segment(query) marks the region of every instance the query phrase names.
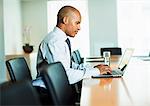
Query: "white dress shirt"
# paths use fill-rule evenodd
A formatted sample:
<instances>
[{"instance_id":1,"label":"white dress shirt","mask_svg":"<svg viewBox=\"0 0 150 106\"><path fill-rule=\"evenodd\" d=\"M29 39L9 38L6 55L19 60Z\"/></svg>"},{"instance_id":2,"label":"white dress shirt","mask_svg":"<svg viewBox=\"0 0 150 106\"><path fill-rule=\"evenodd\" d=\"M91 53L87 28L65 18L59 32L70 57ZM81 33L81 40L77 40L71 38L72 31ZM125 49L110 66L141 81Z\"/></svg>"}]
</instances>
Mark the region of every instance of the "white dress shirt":
<instances>
[{"instance_id":1,"label":"white dress shirt","mask_svg":"<svg viewBox=\"0 0 150 106\"><path fill-rule=\"evenodd\" d=\"M48 34L41 43L39 48L40 48L42 55L43 59L46 59L48 63L57 62L58 62L58 61L62 63L66 71L68 78L70 84L73 84L83 79L83 78L90 77L93 75L97 75L100 74L99 70L96 68L88 67L88 68L83 65L79 65L73 62L72 63L72 68L70 68L70 54L68 46L65 40L66 40L68 36L59 28L57 27L55 27L53 31ZM48 49L44 48L48 46ZM50 58L52 59L49 59Z\"/></svg>"}]
</instances>

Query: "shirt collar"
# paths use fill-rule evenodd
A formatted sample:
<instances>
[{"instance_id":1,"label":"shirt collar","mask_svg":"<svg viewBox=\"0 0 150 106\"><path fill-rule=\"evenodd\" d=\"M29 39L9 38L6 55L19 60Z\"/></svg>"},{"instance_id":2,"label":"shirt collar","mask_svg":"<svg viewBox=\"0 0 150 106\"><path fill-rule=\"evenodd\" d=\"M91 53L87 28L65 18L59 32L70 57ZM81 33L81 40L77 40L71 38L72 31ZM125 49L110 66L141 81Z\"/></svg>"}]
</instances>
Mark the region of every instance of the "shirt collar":
<instances>
[{"instance_id":1,"label":"shirt collar","mask_svg":"<svg viewBox=\"0 0 150 106\"><path fill-rule=\"evenodd\" d=\"M61 39L64 41L69 37L65 34L66 33L62 31L59 27L55 27L53 31L53 32L57 33L57 34L60 40Z\"/></svg>"}]
</instances>

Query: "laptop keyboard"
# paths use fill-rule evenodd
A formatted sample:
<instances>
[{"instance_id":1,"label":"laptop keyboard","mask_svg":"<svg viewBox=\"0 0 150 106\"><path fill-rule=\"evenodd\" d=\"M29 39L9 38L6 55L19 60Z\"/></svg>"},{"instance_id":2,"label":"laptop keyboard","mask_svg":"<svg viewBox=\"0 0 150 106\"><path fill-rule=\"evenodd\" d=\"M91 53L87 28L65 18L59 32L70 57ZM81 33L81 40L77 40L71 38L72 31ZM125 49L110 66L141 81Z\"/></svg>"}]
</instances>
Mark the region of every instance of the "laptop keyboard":
<instances>
[{"instance_id":1,"label":"laptop keyboard","mask_svg":"<svg viewBox=\"0 0 150 106\"><path fill-rule=\"evenodd\" d=\"M122 73L118 71L112 71L112 73L113 75L120 74Z\"/></svg>"},{"instance_id":2,"label":"laptop keyboard","mask_svg":"<svg viewBox=\"0 0 150 106\"><path fill-rule=\"evenodd\" d=\"M106 74L102 74L105 75L116 75L120 74L118 75L123 74L121 72L112 70L112 73L107 72Z\"/></svg>"}]
</instances>

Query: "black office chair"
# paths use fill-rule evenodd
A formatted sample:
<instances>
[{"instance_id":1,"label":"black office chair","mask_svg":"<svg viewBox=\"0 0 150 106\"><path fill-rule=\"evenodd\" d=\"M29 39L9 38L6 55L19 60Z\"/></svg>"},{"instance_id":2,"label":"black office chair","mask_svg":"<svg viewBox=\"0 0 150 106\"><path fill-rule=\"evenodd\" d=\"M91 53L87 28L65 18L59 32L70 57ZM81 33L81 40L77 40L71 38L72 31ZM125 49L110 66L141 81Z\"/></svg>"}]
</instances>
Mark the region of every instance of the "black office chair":
<instances>
[{"instance_id":1,"label":"black office chair","mask_svg":"<svg viewBox=\"0 0 150 106\"><path fill-rule=\"evenodd\" d=\"M52 105L74 105L75 103L75 93L72 88L70 84L69 83L68 78L66 74L65 70L63 66L60 62L55 62L57 63L53 63L48 66L48 70L44 71L42 71L41 75L46 86L48 91L52 98Z\"/></svg>"},{"instance_id":2,"label":"black office chair","mask_svg":"<svg viewBox=\"0 0 150 106\"><path fill-rule=\"evenodd\" d=\"M32 80L32 79L29 67L28 66L25 59L23 58L25 57L17 57L19 58L14 58L6 61L6 65L11 79L11 81L16 82L14 81L26 80L27 79Z\"/></svg>"},{"instance_id":3,"label":"black office chair","mask_svg":"<svg viewBox=\"0 0 150 106\"><path fill-rule=\"evenodd\" d=\"M80 64L84 62L84 58L81 57L79 50L76 50L72 52L72 59L75 63Z\"/></svg>"},{"instance_id":4,"label":"black office chair","mask_svg":"<svg viewBox=\"0 0 150 106\"><path fill-rule=\"evenodd\" d=\"M84 62L84 58L81 57L79 50L76 50L72 52L72 61L73 61L78 64L80 65L81 64ZM77 97L77 101L80 101L81 92L82 84L82 80L78 82L72 85L72 87L73 85L75 89L78 96Z\"/></svg>"},{"instance_id":5,"label":"black office chair","mask_svg":"<svg viewBox=\"0 0 150 106\"><path fill-rule=\"evenodd\" d=\"M25 57L21 57L17 58L14 58L6 61L6 65L8 69L9 74L12 82L20 81L28 79L29 80L32 82L32 78L30 72L30 70L27 64L25 59L23 58ZM42 105L51 105L51 100L49 95L47 95L47 91L46 89L39 86L34 86L34 87L37 91L39 95ZM43 69L47 68L46 67L45 63L41 63L42 70Z\"/></svg>"},{"instance_id":6,"label":"black office chair","mask_svg":"<svg viewBox=\"0 0 150 106\"><path fill-rule=\"evenodd\" d=\"M33 87L30 81L27 80L25 81L22 82L22 81L11 83L13 82L6 82L0 85L0 89L1 91L0 96L1 100L0 105L3 106L3 105L7 106L11 105L15 106L19 105L17 106L21 105L25 106L29 105L33 106L36 105L40 106L41 104L40 99L39 101L39 97L36 91Z\"/></svg>"},{"instance_id":7,"label":"black office chair","mask_svg":"<svg viewBox=\"0 0 150 106\"><path fill-rule=\"evenodd\" d=\"M102 56L103 54L103 52L106 51L110 51L111 53L111 55L122 55L122 51L121 48L117 47L109 47L107 48L102 48L100 49L101 53Z\"/></svg>"}]
</instances>

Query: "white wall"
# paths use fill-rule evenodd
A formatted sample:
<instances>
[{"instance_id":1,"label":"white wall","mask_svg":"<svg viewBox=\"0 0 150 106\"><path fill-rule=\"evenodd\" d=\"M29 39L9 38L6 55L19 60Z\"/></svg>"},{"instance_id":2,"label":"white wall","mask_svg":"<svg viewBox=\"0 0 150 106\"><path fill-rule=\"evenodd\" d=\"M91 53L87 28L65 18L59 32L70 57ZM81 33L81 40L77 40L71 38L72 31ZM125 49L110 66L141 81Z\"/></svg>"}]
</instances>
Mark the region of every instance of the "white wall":
<instances>
[{"instance_id":1,"label":"white wall","mask_svg":"<svg viewBox=\"0 0 150 106\"><path fill-rule=\"evenodd\" d=\"M4 37L3 24L3 0L0 0L0 83L1 83L5 81L6 81L6 71L4 71L5 69L4 56Z\"/></svg>"},{"instance_id":2,"label":"white wall","mask_svg":"<svg viewBox=\"0 0 150 106\"><path fill-rule=\"evenodd\" d=\"M22 6L22 16L23 22L22 20L23 24L23 29L27 26L31 26L31 30L30 43L32 45L34 45L34 51L37 51L38 49L39 44L43 38L47 33L47 0L25 0L21 2Z\"/></svg>"},{"instance_id":3,"label":"white wall","mask_svg":"<svg viewBox=\"0 0 150 106\"><path fill-rule=\"evenodd\" d=\"M129 0L131 1L123 0L117 0L117 11L118 15L117 19L118 23L118 45L120 45L123 49L128 48L134 48L134 52L133 55L136 56L148 56L150 51L150 15L150 0Z\"/></svg>"},{"instance_id":4,"label":"white wall","mask_svg":"<svg viewBox=\"0 0 150 106\"><path fill-rule=\"evenodd\" d=\"M102 47L111 46L116 46L118 45L117 40L117 14L116 0L89 0L89 16L90 38L90 54L93 55L100 55L100 50L98 50Z\"/></svg>"},{"instance_id":5,"label":"white wall","mask_svg":"<svg viewBox=\"0 0 150 106\"><path fill-rule=\"evenodd\" d=\"M4 3L4 29L5 45L5 54L11 54L22 53L22 31L21 24L22 26L21 19L21 7L20 0L5 0L3 1Z\"/></svg>"}]
</instances>

